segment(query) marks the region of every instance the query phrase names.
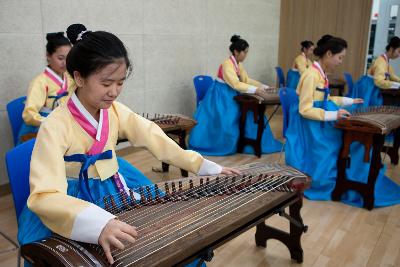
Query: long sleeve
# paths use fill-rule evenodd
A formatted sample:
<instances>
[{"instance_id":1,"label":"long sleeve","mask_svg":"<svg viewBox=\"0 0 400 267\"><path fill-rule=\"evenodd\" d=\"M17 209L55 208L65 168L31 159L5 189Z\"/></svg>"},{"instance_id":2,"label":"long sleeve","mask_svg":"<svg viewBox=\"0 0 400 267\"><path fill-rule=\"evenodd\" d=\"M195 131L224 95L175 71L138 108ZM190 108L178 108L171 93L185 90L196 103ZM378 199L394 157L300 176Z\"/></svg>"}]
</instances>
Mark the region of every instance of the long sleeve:
<instances>
[{"instance_id":1,"label":"long sleeve","mask_svg":"<svg viewBox=\"0 0 400 267\"><path fill-rule=\"evenodd\" d=\"M241 63L240 66L240 71L242 79L243 82L251 85L256 87L260 87L262 84L262 83L256 80L252 79L248 76L247 72L243 67Z\"/></svg>"},{"instance_id":2,"label":"long sleeve","mask_svg":"<svg viewBox=\"0 0 400 267\"><path fill-rule=\"evenodd\" d=\"M334 102L337 106L341 106L343 107L352 105L354 101L353 102L353 98L337 96L329 96L329 98L328 99Z\"/></svg>"},{"instance_id":3,"label":"long sleeve","mask_svg":"<svg viewBox=\"0 0 400 267\"><path fill-rule=\"evenodd\" d=\"M67 195L67 182L64 156L67 150L70 146L74 135L70 125L66 119L66 114L59 114L55 118L53 112L40 128L32 155L30 174L30 184L31 192L27 202L28 207L37 214L43 223L52 231L63 236L74 240L91 243L98 243L98 238L103 228L109 220L116 217L95 205L77 198Z\"/></svg>"},{"instance_id":4,"label":"long sleeve","mask_svg":"<svg viewBox=\"0 0 400 267\"><path fill-rule=\"evenodd\" d=\"M377 61L374 72L374 81L376 86L383 89L387 89L391 87L391 83L389 80L385 80L385 73L387 72L387 68L385 64L379 64Z\"/></svg>"},{"instance_id":5,"label":"long sleeve","mask_svg":"<svg viewBox=\"0 0 400 267\"><path fill-rule=\"evenodd\" d=\"M318 85L318 81L316 77L311 74L311 72L307 72L301 77L298 88L299 100L299 111L302 116L308 119L323 121L325 120L325 111L322 109L313 107L314 99L314 93L315 89Z\"/></svg>"},{"instance_id":6,"label":"long sleeve","mask_svg":"<svg viewBox=\"0 0 400 267\"><path fill-rule=\"evenodd\" d=\"M40 126L40 125L44 119L39 112L46 102L47 96L46 84L43 79L39 76L32 81L28 90L27 98L24 109L22 115L23 119L26 124L34 126Z\"/></svg>"},{"instance_id":7,"label":"long sleeve","mask_svg":"<svg viewBox=\"0 0 400 267\"><path fill-rule=\"evenodd\" d=\"M121 103L114 103L115 110L119 119L119 138L123 139L125 138L129 140L133 146L147 148L157 159L161 161L189 171L194 173L198 173L203 163L203 158L199 153L188 150L184 150L178 146L175 142L164 133L158 125L136 114Z\"/></svg>"},{"instance_id":8,"label":"long sleeve","mask_svg":"<svg viewBox=\"0 0 400 267\"><path fill-rule=\"evenodd\" d=\"M398 77L394 74L393 68L389 65L389 70L388 69L387 63L385 59L381 57L378 57L373 63L369 70L368 69L368 74L372 75L376 86L382 89L386 89L397 88L396 86L393 86L393 82L398 82L400 81ZM389 76L390 80L386 80L386 76L384 75L389 71L390 78Z\"/></svg>"},{"instance_id":9,"label":"long sleeve","mask_svg":"<svg viewBox=\"0 0 400 267\"><path fill-rule=\"evenodd\" d=\"M236 73L233 64L229 61L231 60L226 60L222 65L223 73L223 77L225 82L234 89L242 93L246 93L250 91L255 91L256 88L259 82L252 80L250 82L254 84L247 83L245 83L250 81L247 74L243 68L240 68L240 72L241 80L239 80L239 78Z\"/></svg>"}]
</instances>

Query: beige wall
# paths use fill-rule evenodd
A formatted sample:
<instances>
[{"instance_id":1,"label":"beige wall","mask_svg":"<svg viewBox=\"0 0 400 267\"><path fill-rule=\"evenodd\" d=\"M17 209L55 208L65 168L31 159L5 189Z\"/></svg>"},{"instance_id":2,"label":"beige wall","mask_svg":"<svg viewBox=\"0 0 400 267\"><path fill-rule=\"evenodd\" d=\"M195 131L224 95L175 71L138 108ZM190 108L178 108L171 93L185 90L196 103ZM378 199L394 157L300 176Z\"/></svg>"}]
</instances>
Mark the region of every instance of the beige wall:
<instances>
[{"instance_id":1,"label":"beige wall","mask_svg":"<svg viewBox=\"0 0 400 267\"><path fill-rule=\"evenodd\" d=\"M229 55L228 50L230 36L237 32L250 43L250 54L244 65L251 76L266 83L275 83L274 67L277 63L280 8L280 0L274 0L117 0L113 1L99 0L0 0L0 137L0 185L8 181L4 165L4 155L12 146L12 139L5 105L11 100L25 94L30 80L44 69L45 63L45 33L65 30L69 24L79 22L85 24L90 30L106 30L116 34L127 44L134 67L133 74L127 82L119 100L138 112L178 112L190 115L194 112L195 96L191 78L198 74L215 74L220 63Z\"/></svg>"},{"instance_id":2,"label":"beige wall","mask_svg":"<svg viewBox=\"0 0 400 267\"><path fill-rule=\"evenodd\" d=\"M304 40L311 40L316 44L322 35L329 34L344 38L348 43L348 47L346 56L341 67L336 70L336 74L340 75L345 71L351 73L354 79L358 79L364 72L365 63L367 51L370 23L372 0L282 0L281 5L279 60L279 64L286 72L291 66L295 57L300 53L300 43Z\"/></svg>"}]
</instances>

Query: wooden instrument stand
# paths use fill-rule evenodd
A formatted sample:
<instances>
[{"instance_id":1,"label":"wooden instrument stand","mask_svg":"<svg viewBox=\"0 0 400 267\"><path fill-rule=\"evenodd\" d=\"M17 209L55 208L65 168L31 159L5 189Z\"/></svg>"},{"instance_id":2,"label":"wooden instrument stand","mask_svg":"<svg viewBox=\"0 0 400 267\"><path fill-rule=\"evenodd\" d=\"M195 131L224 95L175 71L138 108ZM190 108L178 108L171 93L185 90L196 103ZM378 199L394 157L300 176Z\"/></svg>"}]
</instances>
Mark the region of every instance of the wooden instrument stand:
<instances>
[{"instance_id":1,"label":"wooden instrument stand","mask_svg":"<svg viewBox=\"0 0 400 267\"><path fill-rule=\"evenodd\" d=\"M246 144L253 147L257 157L261 157L262 152L261 145L263 132L265 127L265 123L268 123L276 112L279 107L280 103L279 99L269 101L262 98L253 94L241 94L234 97L235 100L239 103L241 111L239 126L240 134L238 143L238 147L237 152L242 153ZM257 123L257 138L253 139L245 137L245 129L247 113L248 111L252 111L254 115L254 122ZM264 118L267 105L276 105L276 106L273 112L266 122Z\"/></svg>"},{"instance_id":2,"label":"wooden instrument stand","mask_svg":"<svg viewBox=\"0 0 400 267\"><path fill-rule=\"evenodd\" d=\"M385 135L378 133L371 132L362 128L354 129L343 127L337 127L343 129L343 142L337 163L338 174L335 188L332 194L332 199L335 201L340 201L341 195L348 190L353 190L358 192L362 195L364 202L364 207L369 210L374 209L374 192L376 180L381 169L383 167L381 155L384 145ZM346 168L350 162L350 145L356 141L357 141L364 145L365 150L364 157L364 162L370 162L370 166L367 183L363 183L349 180L346 177ZM393 149L393 151L398 151L400 143L400 127L394 131L395 139ZM372 158L370 158L371 147L372 149ZM398 162L398 155L396 152L397 160ZM392 160L396 158L393 155Z\"/></svg>"},{"instance_id":3,"label":"wooden instrument stand","mask_svg":"<svg viewBox=\"0 0 400 267\"><path fill-rule=\"evenodd\" d=\"M170 134L173 135L178 136L178 142L179 146L183 149L187 149L185 140L186 140L187 131L191 130L189 129L174 129L176 130L166 131L167 136L168 135ZM164 172L168 172L169 170L169 164L162 162L162 171ZM181 169L181 175L184 177L188 177L188 171L183 169Z\"/></svg>"},{"instance_id":4,"label":"wooden instrument stand","mask_svg":"<svg viewBox=\"0 0 400 267\"><path fill-rule=\"evenodd\" d=\"M255 226L256 226L255 240L256 246L262 247L266 248L268 239L275 239L281 241L289 250L292 259L298 263L302 263L304 258L303 250L301 244L301 236L308 231L308 226L303 224L303 221L300 213L303 203L303 197L302 193L291 195L293 196L272 209L268 209L264 213L243 225L235 229L227 235L216 241L199 252L194 253L193 255L173 266L184 266L192 262L199 257L201 260L197 266L201 266L201 263L205 261L211 261L213 257L213 250L236 237ZM290 223L289 233L270 226L266 225L266 219L267 219L275 214L277 214L288 219ZM288 207L289 209L289 214L284 213L284 209Z\"/></svg>"}]
</instances>

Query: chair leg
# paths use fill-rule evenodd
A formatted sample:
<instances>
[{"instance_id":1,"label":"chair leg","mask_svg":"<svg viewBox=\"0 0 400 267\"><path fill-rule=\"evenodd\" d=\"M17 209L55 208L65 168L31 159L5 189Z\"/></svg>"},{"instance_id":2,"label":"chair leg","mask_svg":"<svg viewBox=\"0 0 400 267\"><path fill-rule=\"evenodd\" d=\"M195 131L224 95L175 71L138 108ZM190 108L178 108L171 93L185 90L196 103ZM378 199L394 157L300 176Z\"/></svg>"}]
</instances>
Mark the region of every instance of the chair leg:
<instances>
[{"instance_id":1,"label":"chair leg","mask_svg":"<svg viewBox=\"0 0 400 267\"><path fill-rule=\"evenodd\" d=\"M282 155L284 153L284 149L286 144L286 139L282 146L282 148L280 152L279 157L277 162L280 163L281 163Z\"/></svg>"},{"instance_id":2,"label":"chair leg","mask_svg":"<svg viewBox=\"0 0 400 267\"><path fill-rule=\"evenodd\" d=\"M5 232L0 231L0 235L1 235L8 241L16 248L19 248L19 246L14 240L4 233Z\"/></svg>"},{"instance_id":3,"label":"chair leg","mask_svg":"<svg viewBox=\"0 0 400 267\"><path fill-rule=\"evenodd\" d=\"M18 248L17 263L17 267L21 267L21 250L22 249Z\"/></svg>"},{"instance_id":4,"label":"chair leg","mask_svg":"<svg viewBox=\"0 0 400 267\"><path fill-rule=\"evenodd\" d=\"M6 234L4 232L0 231L0 235L2 236L14 246L15 247L9 250L1 251L4 252L9 252L17 250L17 267L20 267L21 265L21 253L19 245Z\"/></svg>"}]
</instances>

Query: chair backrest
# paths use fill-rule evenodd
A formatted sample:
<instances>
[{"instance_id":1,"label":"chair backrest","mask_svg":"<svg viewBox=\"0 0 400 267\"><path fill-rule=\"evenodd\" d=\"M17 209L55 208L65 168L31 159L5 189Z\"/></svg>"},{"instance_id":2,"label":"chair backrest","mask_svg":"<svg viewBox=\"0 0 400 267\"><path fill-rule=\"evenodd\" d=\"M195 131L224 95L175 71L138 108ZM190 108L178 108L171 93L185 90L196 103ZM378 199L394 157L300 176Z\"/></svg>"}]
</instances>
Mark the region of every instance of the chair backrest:
<instances>
[{"instance_id":1,"label":"chair backrest","mask_svg":"<svg viewBox=\"0 0 400 267\"><path fill-rule=\"evenodd\" d=\"M277 75L278 83L279 84L279 88L281 88L285 87L285 78L284 73L281 67L277 66L278 67L275 67Z\"/></svg>"},{"instance_id":2,"label":"chair backrest","mask_svg":"<svg viewBox=\"0 0 400 267\"><path fill-rule=\"evenodd\" d=\"M6 162L7 170L15 207L17 219L25 205L30 192L29 183L30 164L32 152L34 145L36 139L32 139L15 147L6 153Z\"/></svg>"},{"instance_id":3,"label":"chair backrest","mask_svg":"<svg viewBox=\"0 0 400 267\"><path fill-rule=\"evenodd\" d=\"M350 96L352 95L353 87L354 87L354 83L352 77L350 73L345 72L344 75L348 88L348 90L347 95Z\"/></svg>"},{"instance_id":4,"label":"chair backrest","mask_svg":"<svg viewBox=\"0 0 400 267\"><path fill-rule=\"evenodd\" d=\"M18 142L18 135L23 121L22 117L22 113L25 105L26 97L27 96L23 96L13 100L7 104L7 111L12 131L14 143L15 146Z\"/></svg>"},{"instance_id":5,"label":"chair backrest","mask_svg":"<svg viewBox=\"0 0 400 267\"><path fill-rule=\"evenodd\" d=\"M283 136L286 137L285 135L289 122L289 113L291 105L298 102L298 97L296 93L296 90L292 88L281 88L279 91L279 95L282 107L284 119L283 117Z\"/></svg>"},{"instance_id":6,"label":"chair backrest","mask_svg":"<svg viewBox=\"0 0 400 267\"><path fill-rule=\"evenodd\" d=\"M203 75L198 75L193 78L194 85L196 92L196 103L198 107L199 102L203 99L208 89L211 85L213 81L213 79L211 76Z\"/></svg>"}]
</instances>

